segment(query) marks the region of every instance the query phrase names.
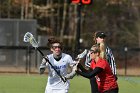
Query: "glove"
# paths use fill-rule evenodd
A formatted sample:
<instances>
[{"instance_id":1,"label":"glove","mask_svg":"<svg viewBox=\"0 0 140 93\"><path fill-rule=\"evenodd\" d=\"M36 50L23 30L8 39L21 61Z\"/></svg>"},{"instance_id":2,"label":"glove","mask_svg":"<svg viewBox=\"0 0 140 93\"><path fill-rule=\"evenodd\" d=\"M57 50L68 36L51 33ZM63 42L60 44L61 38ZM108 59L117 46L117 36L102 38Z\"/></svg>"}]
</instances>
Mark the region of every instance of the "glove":
<instances>
[{"instance_id":1,"label":"glove","mask_svg":"<svg viewBox=\"0 0 140 93\"><path fill-rule=\"evenodd\" d=\"M43 63L42 62L39 68L39 73L42 74L43 74L46 68L46 62Z\"/></svg>"},{"instance_id":2,"label":"glove","mask_svg":"<svg viewBox=\"0 0 140 93\"><path fill-rule=\"evenodd\" d=\"M42 74L44 73L45 69L46 68L40 68L39 73Z\"/></svg>"},{"instance_id":3,"label":"glove","mask_svg":"<svg viewBox=\"0 0 140 93\"><path fill-rule=\"evenodd\" d=\"M88 50L86 48L81 54L77 55L77 59L80 59L85 57L85 56L88 52Z\"/></svg>"}]
</instances>

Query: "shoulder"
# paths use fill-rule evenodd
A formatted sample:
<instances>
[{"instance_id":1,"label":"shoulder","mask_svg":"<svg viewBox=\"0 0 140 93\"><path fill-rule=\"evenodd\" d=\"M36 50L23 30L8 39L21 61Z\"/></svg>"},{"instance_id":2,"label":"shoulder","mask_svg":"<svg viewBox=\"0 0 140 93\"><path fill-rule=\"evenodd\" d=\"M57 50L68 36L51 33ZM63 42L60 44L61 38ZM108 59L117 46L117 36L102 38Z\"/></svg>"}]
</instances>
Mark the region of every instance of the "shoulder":
<instances>
[{"instance_id":1,"label":"shoulder","mask_svg":"<svg viewBox=\"0 0 140 93\"><path fill-rule=\"evenodd\" d=\"M106 60L102 58L101 58L99 58L98 62L104 62L105 64Z\"/></svg>"},{"instance_id":2,"label":"shoulder","mask_svg":"<svg viewBox=\"0 0 140 93\"><path fill-rule=\"evenodd\" d=\"M62 59L69 63L73 63L74 62L75 63L70 55L65 53L62 53Z\"/></svg>"},{"instance_id":3,"label":"shoulder","mask_svg":"<svg viewBox=\"0 0 140 93\"><path fill-rule=\"evenodd\" d=\"M63 53L62 52L62 56L65 57L71 57L69 54Z\"/></svg>"},{"instance_id":4,"label":"shoulder","mask_svg":"<svg viewBox=\"0 0 140 93\"><path fill-rule=\"evenodd\" d=\"M108 46L106 46L106 49L110 50L112 49Z\"/></svg>"},{"instance_id":5,"label":"shoulder","mask_svg":"<svg viewBox=\"0 0 140 93\"><path fill-rule=\"evenodd\" d=\"M45 56L49 58L53 57L53 54L50 54L48 55Z\"/></svg>"},{"instance_id":6,"label":"shoulder","mask_svg":"<svg viewBox=\"0 0 140 93\"><path fill-rule=\"evenodd\" d=\"M107 46L106 48L106 52L110 54L112 54L112 49L111 48Z\"/></svg>"},{"instance_id":7,"label":"shoulder","mask_svg":"<svg viewBox=\"0 0 140 93\"><path fill-rule=\"evenodd\" d=\"M97 63L97 64L101 64L105 66L105 65L109 63L105 60L106 59L100 58Z\"/></svg>"}]
</instances>

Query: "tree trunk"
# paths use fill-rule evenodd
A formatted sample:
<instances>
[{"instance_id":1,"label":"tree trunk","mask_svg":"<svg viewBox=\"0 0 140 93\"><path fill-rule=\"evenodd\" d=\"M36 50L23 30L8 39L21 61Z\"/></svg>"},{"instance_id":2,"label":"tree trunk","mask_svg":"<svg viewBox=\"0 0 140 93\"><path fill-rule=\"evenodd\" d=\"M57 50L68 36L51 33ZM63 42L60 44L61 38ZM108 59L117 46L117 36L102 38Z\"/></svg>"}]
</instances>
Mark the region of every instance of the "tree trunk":
<instances>
[{"instance_id":1,"label":"tree trunk","mask_svg":"<svg viewBox=\"0 0 140 93\"><path fill-rule=\"evenodd\" d=\"M65 27L66 18L67 10L67 0L65 0L64 3L63 18L62 21L62 26L60 32L60 41L63 42L64 33Z\"/></svg>"}]
</instances>

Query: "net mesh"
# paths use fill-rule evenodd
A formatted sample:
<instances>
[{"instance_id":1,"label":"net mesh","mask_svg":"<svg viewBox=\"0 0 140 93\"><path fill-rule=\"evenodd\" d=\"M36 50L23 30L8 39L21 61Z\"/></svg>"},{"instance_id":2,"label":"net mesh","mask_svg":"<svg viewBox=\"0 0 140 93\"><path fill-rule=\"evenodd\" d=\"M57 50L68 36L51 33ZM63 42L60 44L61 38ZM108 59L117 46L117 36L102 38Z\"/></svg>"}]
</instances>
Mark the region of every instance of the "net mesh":
<instances>
[{"instance_id":1,"label":"net mesh","mask_svg":"<svg viewBox=\"0 0 140 93\"><path fill-rule=\"evenodd\" d=\"M34 47L38 47L38 43L35 39L33 35L29 32L27 32L24 36L23 42L24 40L24 42L28 42Z\"/></svg>"}]
</instances>

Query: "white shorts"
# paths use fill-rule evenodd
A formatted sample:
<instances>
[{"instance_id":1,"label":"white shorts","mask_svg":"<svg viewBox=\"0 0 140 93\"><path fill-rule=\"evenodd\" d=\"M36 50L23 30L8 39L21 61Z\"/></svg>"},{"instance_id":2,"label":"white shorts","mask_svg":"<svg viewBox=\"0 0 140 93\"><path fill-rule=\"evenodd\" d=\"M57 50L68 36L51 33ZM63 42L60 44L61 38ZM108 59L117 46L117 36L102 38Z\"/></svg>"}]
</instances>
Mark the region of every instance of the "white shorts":
<instances>
[{"instance_id":1,"label":"white shorts","mask_svg":"<svg viewBox=\"0 0 140 93\"><path fill-rule=\"evenodd\" d=\"M68 89L58 89L46 88L45 93L68 93Z\"/></svg>"}]
</instances>

